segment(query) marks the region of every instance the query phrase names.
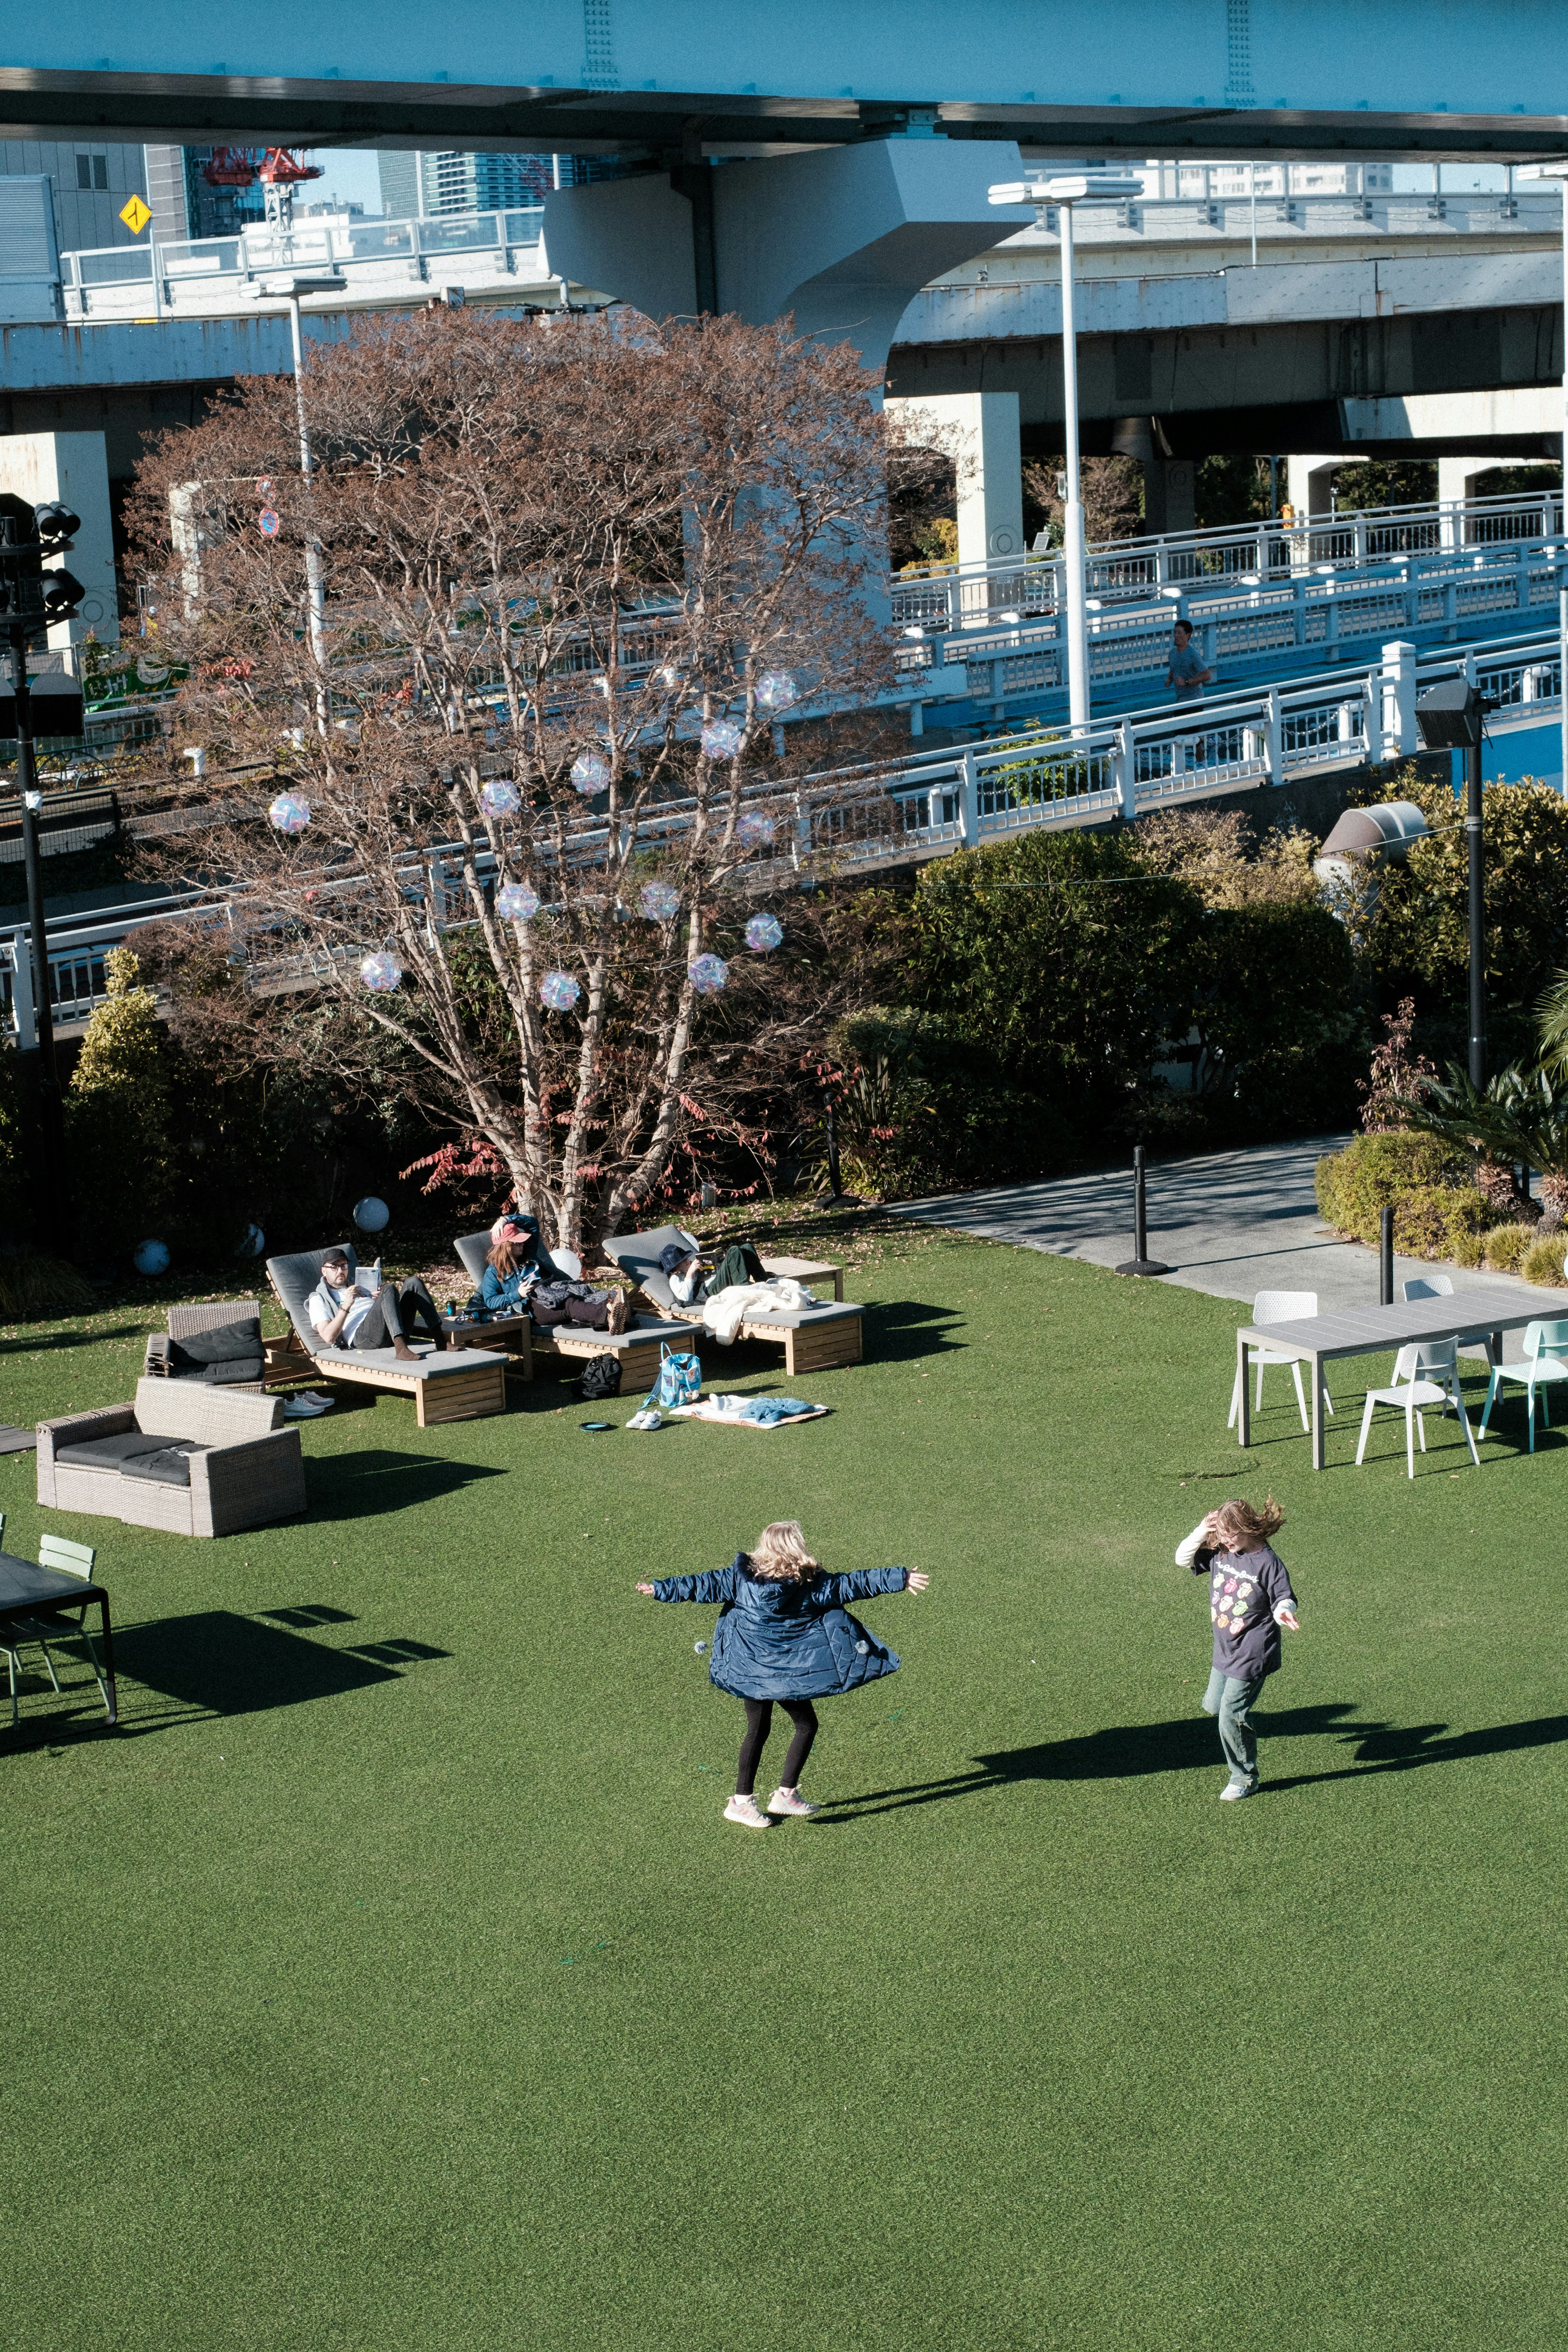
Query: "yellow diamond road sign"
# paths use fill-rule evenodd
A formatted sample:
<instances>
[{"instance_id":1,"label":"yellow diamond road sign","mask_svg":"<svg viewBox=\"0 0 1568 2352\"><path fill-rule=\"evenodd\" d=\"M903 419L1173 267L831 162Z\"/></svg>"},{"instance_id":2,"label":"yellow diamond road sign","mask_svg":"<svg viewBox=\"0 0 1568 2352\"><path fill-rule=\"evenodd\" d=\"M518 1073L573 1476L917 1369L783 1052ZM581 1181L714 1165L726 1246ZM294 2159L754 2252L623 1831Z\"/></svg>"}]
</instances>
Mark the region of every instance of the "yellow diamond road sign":
<instances>
[{"instance_id":1,"label":"yellow diamond road sign","mask_svg":"<svg viewBox=\"0 0 1568 2352\"><path fill-rule=\"evenodd\" d=\"M139 194L133 194L118 215L134 235L139 235L153 216L150 210Z\"/></svg>"}]
</instances>

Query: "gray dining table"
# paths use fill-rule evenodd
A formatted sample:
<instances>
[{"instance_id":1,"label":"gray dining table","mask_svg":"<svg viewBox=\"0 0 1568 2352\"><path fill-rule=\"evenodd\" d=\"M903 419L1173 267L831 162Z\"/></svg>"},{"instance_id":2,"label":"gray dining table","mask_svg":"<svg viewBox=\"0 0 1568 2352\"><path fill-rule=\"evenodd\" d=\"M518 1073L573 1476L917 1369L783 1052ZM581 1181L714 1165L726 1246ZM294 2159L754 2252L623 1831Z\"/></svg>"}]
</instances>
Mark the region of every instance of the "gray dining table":
<instances>
[{"instance_id":1,"label":"gray dining table","mask_svg":"<svg viewBox=\"0 0 1568 2352\"><path fill-rule=\"evenodd\" d=\"M1392 1351L1415 1342L1490 1340L1493 1361L1501 1361L1503 1334L1536 1321L1568 1321L1568 1291L1531 1289L1512 1285L1480 1285L1446 1297L1427 1297L1389 1305L1342 1309L1313 1317L1242 1327L1237 1336L1240 1406L1237 1423L1239 1444L1248 1446L1251 1435L1247 1360L1248 1348L1264 1348L1273 1354L1312 1365L1311 1453L1314 1470L1324 1468L1323 1366L1332 1360Z\"/></svg>"}]
</instances>

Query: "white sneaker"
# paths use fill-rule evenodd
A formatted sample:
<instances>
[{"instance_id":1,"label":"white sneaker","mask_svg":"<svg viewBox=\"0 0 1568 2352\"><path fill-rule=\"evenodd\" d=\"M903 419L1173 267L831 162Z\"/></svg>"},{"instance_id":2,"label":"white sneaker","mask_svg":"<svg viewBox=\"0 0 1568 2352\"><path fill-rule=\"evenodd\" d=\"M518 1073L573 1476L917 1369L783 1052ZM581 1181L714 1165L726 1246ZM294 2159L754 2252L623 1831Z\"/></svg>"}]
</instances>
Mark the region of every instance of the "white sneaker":
<instances>
[{"instance_id":1,"label":"white sneaker","mask_svg":"<svg viewBox=\"0 0 1568 2352\"><path fill-rule=\"evenodd\" d=\"M770 1815L805 1817L814 1814L817 1808L804 1800L797 1790L787 1790L782 1787L775 1790L768 1801L767 1811Z\"/></svg>"},{"instance_id":2,"label":"white sneaker","mask_svg":"<svg viewBox=\"0 0 1568 2352\"><path fill-rule=\"evenodd\" d=\"M753 1796L737 1794L731 1798L724 1811L724 1819L748 1827L764 1829L771 1826L769 1816L758 1809Z\"/></svg>"},{"instance_id":3,"label":"white sneaker","mask_svg":"<svg viewBox=\"0 0 1568 2352\"><path fill-rule=\"evenodd\" d=\"M1232 1779L1219 1793L1221 1801L1238 1801L1257 1793L1258 1785L1257 1779L1241 1782Z\"/></svg>"}]
</instances>

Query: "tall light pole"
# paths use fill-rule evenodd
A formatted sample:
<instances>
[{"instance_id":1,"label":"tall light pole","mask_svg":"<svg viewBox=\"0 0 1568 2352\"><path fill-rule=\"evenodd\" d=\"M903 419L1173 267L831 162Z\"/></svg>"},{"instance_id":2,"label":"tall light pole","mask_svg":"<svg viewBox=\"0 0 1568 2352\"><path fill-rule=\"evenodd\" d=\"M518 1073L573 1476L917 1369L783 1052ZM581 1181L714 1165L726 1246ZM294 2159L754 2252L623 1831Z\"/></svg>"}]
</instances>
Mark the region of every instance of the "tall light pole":
<instances>
[{"instance_id":1,"label":"tall light pole","mask_svg":"<svg viewBox=\"0 0 1568 2352\"><path fill-rule=\"evenodd\" d=\"M330 272L310 274L291 273L264 276L253 289L256 296L287 299L290 321L301 478L309 482L314 468L302 381L303 353L300 299L304 294L344 289L347 281L338 273ZM308 534L304 549L308 600L308 627L318 674L318 719L323 735L326 730L328 712L325 681L324 603L323 573L320 543Z\"/></svg>"},{"instance_id":2,"label":"tall light pole","mask_svg":"<svg viewBox=\"0 0 1568 2352\"><path fill-rule=\"evenodd\" d=\"M992 185L987 192L992 205L1034 205L1038 229L1047 232L1047 208L1058 208L1059 220L1066 448L1068 489L1064 516L1064 551L1067 583L1069 715L1074 729L1089 724L1090 706L1086 617L1085 541L1081 494L1074 294L1075 259L1073 213L1076 204L1131 199L1142 193L1142 181L1127 176L1086 173Z\"/></svg>"},{"instance_id":3,"label":"tall light pole","mask_svg":"<svg viewBox=\"0 0 1568 2352\"><path fill-rule=\"evenodd\" d=\"M1562 226L1564 289L1564 360L1562 403L1564 536L1568 538L1568 159L1563 159L1521 168L1516 177L1557 183L1562 199ZM1568 579L1559 572L1559 665L1562 704L1561 728L1562 792L1568 797Z\"/></svg>"}]
</instances>

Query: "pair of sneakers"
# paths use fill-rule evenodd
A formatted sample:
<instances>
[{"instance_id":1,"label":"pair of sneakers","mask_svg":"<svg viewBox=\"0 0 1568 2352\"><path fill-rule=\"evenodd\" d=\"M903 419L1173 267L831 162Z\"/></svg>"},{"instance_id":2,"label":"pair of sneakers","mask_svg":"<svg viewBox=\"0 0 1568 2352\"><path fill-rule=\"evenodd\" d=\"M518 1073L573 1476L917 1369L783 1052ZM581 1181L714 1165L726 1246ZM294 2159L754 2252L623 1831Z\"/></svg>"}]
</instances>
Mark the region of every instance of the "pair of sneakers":
<instances>
[{"instance_id":1,"label":"pair of sneakers","mask_svg":"<svg viewBox=\"0 0 1568 2352\"><path fill-rule=\"evenodd\" d=\"M334 1401L331 1396L309 1391L289 1395L284 1402L285 1419L299 1420L315 1418L331 1408Z\"/></svg>"},{"instance_id":2,"label":"pair of sneakers","mask_svg":"<svg viewBox=\"0 0 1568 2352\"><path fill-rule=\"evenodd\" d=\"M1221 1801L1233 1801L1247 1798L1258 1792L1259 1782L1256 1774L1248 1778L1241 1777L1233 1772L1228 1781L1219 1793Z\"/></svg>"},{"instance_id":3,"label":"pair of sneakers","mask_svg":"<svg viewBox=\"0 0 1568 2352\"><path fill-rule=\"evenodd\" d=\"M770 1797L765 1810L759 1808L753 1795L733 1795L726 1805L724 1818L738 1824L753 1828L767 1828L774 1817L807 1817L817 1810L802 1797L798 1790L780 1787Z\"/></svg>"}]
</instances>

